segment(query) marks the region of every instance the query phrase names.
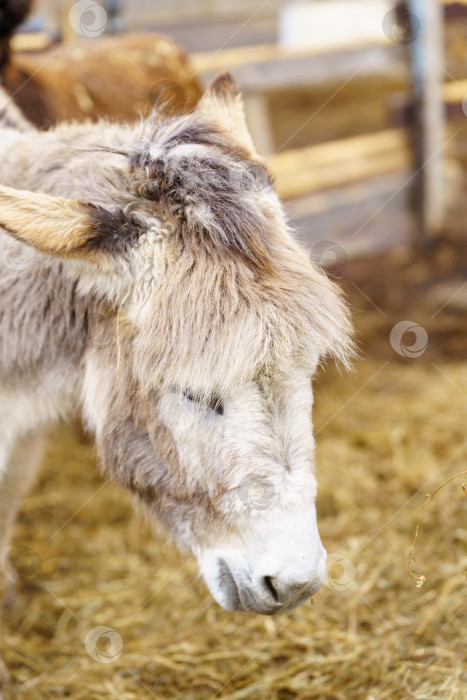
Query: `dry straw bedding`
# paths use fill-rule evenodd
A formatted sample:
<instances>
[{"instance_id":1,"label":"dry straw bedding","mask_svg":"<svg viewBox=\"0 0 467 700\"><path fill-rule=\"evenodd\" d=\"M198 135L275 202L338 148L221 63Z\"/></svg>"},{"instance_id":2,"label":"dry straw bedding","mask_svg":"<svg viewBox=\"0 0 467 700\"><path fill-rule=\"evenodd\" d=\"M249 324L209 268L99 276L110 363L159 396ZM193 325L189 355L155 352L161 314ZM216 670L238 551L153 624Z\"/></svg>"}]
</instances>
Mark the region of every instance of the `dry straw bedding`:
<instances>
[{"instance_id":1,"label":"dry straw bedding","mask_svg":"<svg viewBox=\"0 0 467 700\"><path fill-rule=\"evenodd\" d=\"M26 501L15 534L15 546L28 546L42 558L23 563L23 583L4 620L0 648L15 680L15 690L5 698L96 700L146 698L293 700L365 698L369 699L467 698L467 615L465 608L467 557L466 500L460 479L443 489L426 509L416 553L415 570L428 576L423 589L417 589L406 573L407 556L423 496L465 465L465 396L467 392L467 367L457 363L438 363L438 368L411 359L401 365L366 359L352 376L340 376L330 369L318 384L315 421L318 436L319 516L323 540L334 562L329 580L311 603L286 616L268 618L224 612L214 603L197 577L195 561L182 558L161 536L155 538L124 496L98 476L90 447L79 443L69 429L62 429L52 442L40 480ZM121 637L102 638L95 651L116 657L112 663L99 663L85 649L86 634L98 625L114 629Z\"/></svg>"}]
</instances>

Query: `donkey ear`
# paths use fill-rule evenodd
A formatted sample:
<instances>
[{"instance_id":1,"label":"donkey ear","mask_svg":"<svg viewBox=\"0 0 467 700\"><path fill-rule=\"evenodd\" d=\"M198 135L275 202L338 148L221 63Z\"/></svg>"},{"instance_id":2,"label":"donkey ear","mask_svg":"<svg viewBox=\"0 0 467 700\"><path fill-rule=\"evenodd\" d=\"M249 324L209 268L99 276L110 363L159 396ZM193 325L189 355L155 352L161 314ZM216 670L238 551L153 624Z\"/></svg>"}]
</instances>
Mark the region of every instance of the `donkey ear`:
<instances>
[{"instance_id":1,"label":"donkey ear","mask_svg":"<svg viewBox=\"0 0 467 700\"><path fill-rule=\"evenodd\" d=\"M238 85L232 75L228 71L220 74L211 82L198 104L197 109L205 116L218 122L221 127L225 129L233 140L251 156L257 157L257 153L247 126L244 105Z\"/></svg>"},{"instance_id":2,"label":"donkey ear","mask_svg":"<svg viewBox=\"0 0 467 700\"><path fill-rule=\"evenodd\" d=\"M41 252L59 257L86 260L108 270L113 269L117 254L125 252L144 229L142 224L121 210L111 212L101 207L75 200L0 186L0 227L14 237L31 245Z\"/></svg>"}]
</instances>

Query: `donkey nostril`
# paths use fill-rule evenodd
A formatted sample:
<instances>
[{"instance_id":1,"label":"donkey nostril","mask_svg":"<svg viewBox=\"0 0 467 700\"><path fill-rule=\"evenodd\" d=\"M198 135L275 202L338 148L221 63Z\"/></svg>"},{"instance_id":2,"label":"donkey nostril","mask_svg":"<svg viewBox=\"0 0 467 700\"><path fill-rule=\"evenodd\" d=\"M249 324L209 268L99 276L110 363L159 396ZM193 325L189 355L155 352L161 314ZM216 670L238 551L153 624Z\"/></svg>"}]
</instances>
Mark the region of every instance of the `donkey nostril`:
<instances>
[{"instance_id":1,"label":"donkey nostril","mask_svg":"<svg viewBox=\"0 0 467 700\"><path fill-rule=\"evenodd\" d=\"M278 593L274 585L274 580L273 578L269 576L265 576L263 579L266 588L271 594L275 602L280 602Z\"/></svg>"}]
</instances>

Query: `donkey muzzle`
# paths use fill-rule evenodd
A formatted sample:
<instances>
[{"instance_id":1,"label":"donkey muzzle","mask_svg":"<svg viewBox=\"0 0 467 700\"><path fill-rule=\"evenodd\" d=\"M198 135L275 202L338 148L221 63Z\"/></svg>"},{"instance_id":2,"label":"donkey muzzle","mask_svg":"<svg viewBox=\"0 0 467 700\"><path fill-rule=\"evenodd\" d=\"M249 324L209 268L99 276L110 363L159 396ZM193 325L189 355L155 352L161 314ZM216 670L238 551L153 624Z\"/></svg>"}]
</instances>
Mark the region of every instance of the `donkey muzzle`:
<instances>
[{"instance_id":1,"label":"donkey muzzle","mask_svg":"<svg viewBox=\"0 0 467 700\"><path fill-rule=\"evenodd\" d=\"M322 545L312 558L298 557L297 562L290 562L284 566L269 556L261 557L253 567L239 552L227 551L217 552L217 556L208 563L204 562L202 568L203 574L212 595L221 606L230 611L249 611L267 615L272 615L290 611L307 601L318 591L326 577L326 553Z\"/></svg>"}]
</instances>

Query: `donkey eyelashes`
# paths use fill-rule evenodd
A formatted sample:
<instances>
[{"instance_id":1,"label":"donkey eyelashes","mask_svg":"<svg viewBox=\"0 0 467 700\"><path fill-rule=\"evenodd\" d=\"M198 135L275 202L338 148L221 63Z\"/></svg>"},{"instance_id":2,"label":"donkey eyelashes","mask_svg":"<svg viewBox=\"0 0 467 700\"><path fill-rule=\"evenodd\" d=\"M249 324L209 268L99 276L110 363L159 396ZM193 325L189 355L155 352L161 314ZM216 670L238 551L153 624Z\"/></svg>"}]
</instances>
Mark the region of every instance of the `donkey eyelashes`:
<instances>
[{"instance_id":1,"label":"donkey eyelashes","mask_svg":"<svg viewBox=\"0 0 467 700\"><path fill-rule=\"evenodd\" d=\"M201 407L209 409L221 417L224 413L224 407L223 403L221 399L218 395L213 394L206 400L201 396L194 393L190 391L184 391L183 395L186 399L192 403Z\"/></svg>"}]
</instances>

